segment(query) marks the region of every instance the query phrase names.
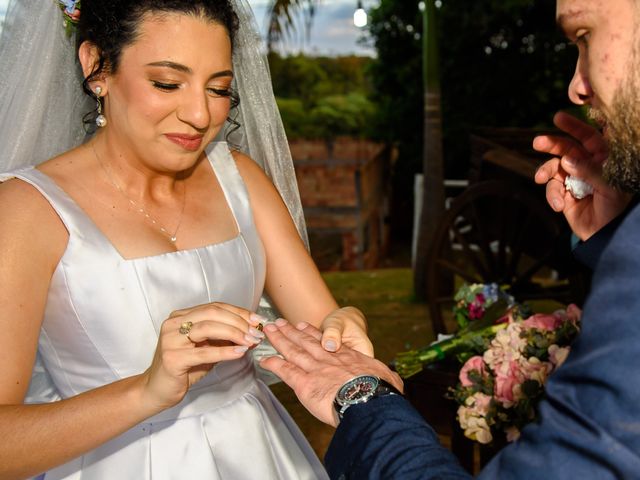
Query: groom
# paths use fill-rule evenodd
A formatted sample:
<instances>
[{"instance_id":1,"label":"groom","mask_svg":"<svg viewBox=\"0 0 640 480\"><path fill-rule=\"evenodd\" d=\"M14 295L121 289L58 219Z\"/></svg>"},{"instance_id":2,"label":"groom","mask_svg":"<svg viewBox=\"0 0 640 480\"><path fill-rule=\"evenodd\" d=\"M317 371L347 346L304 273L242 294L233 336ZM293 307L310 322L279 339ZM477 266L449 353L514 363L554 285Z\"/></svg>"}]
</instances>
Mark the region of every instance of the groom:
<instances>
[{"instance_id":1,"label":"groom","mask_svg":"<svg viewBox=\"0 0 640 480\"><path fill-rule=\"evenodd\" d=\"M569 96L576 104L589 106L594 119L600 123L604 135L566 115L557 115L556 124L573 138L540 137L534 147L557 156L538 171L535 181L547 184L547 198L554 210L563 212L595 267L591 294L583 308L582 331L566 363L550 378L539 411L539 421L524 428L520 439L502 450L479 475L487 479L640 478L640 224L640 208L620 191L636 194L640 189L640 0L557 0L557 22L579 51L576 72L569 89ZM400 395L402 381L382 363L343 347L336 353L327 353L319 344L320 333L309 326L296 328L281 320L265 329L268 337L285 358L271 357L261 364L278 375L293 388L303 404L320 420L338 427L326 456L326 466L332 478L355 479L470 478L449 452L440 445L434 432ZM583 179L594 185L594 195L577 201L564 188L564 178L569 174Z\"/></svg>"}]
</instances>

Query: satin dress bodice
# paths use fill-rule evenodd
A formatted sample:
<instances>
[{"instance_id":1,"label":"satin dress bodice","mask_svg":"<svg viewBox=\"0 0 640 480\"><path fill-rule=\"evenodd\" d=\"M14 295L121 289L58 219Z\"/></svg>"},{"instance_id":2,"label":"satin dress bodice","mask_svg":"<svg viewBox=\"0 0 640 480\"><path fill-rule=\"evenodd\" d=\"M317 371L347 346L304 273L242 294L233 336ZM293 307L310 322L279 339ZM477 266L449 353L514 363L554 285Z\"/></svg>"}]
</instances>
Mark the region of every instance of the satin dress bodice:
<instances>
[{"instance_id":1,"label":"satin dress bodice","mask_svg":"<svg viewBox=\"0 0 640 480\"><path fill-rule=\"evenodd\" d=\"M63 399L145 371L151 364L162 322L175 310L218 301L255 311L263 291L266 267L264 250L254 223L247 190L225 142L215 142L208 147L207 156L237 224L238 235L224 242L186 250L132 259L124 258L84 211L49 177L32 167L4 174L0 179L17 178L32 185L49 201L70 234L67 247L52 276L39 341L37 358L26 402L41 403ZM151 418L88 454L44 474L44 479L180 479L185 478L272 479L326 478L323 468L296 426L265 385L257 379L250 354L238 360L218 363L201 381L194 385L181 403ZM251 452L251 462L247 462L246 452Z\"/></svg>"}]
</instances>

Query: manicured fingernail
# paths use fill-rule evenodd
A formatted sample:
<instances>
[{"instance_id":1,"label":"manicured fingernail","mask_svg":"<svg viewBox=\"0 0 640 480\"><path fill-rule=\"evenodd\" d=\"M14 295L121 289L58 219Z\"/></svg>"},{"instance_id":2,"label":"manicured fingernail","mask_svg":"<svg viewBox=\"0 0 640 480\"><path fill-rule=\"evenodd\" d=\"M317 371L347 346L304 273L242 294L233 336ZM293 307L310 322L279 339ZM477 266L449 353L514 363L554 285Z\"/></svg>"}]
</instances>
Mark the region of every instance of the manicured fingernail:
<instances>
[{"instance_id":1,"label":"manicured fingernail","mask_svg":"<svg viewBox=\"0 0 640 480\"><path fill-rule=\"evenodd\" d=\"M239 353L243 353L247 352L248 348L247 346L238 346L234 347L234 352Z\"/></svg>"},{"instance_id":2,"label":"manicured fingernail","mask_svg":"<svg viewBox=\"0 0 640 480\"><path fill-rule=\"evenodd\" d=\"M308 325L308 323L304 322L298 322L300 323L296 324L296 328L299 330L304 330Z\"/></svg>"},{"instance_id":3,"label":"manicured fingernail","mask_svg":"<svg viewBox=\"0 0 640 480\"><path fill-rule=\"evenodd\" d=\"M287 325L288 322L285 320L281 318L277 318L279 319L276 319L275 324L279 327L281 327Z\"/></svg>"},{"instance_id":4,"label":"manicured fingernail","mask_svg":"<svg viewBox=\"0 0 640 480\"><path fill-rule=\"evenodd\" d=\"M264 333L256 328L250 327L249 330L249 334L257 338L259 338L261 339L265 337Z\"/></svg>"},{"instance_id":5,"label":"manicured fingernail","mask_svg":"<svg viewBox=\"0 0 640 480\"><path fill-rule=\"evenodd\" d=\"M261 339L260 339L248 334L245 334L244 336L245 340L253 344L257 344L261 342Z\"/></svg>"},{"instance_id":6,"label":"manicured fingernail","mask_svg":"<svg viewBox=\"0 0 640 480\"><path fill-rule=\"evenodd\" d=\"M560 201L561 200L555 199L552 202L553 209L557 211L561 210L562 209L562 205Z\"/></svg>"},{"instance_id":7,"label":"manicured fingernail","mask_svg":"<svg viewBox=\"0 0 640 480\"><path fill-rule=\"evenodd\" d=\"M335 341L333 340L326 340L324 346L325 350L329 351L334 352L337 350L337 346Z\"/></svg>"},{"instance_id":8,"label":"manicured fingernail","mask_svg":"<svg viewBox=\"0 0 640 480\"><path fill-rule=\"evenodd\" d=\"M275 325L271 324L267 324L266 326L265 324L264 330L268 332L275 332L277 331L277 327Z\"/></svg>"},{"instance_id":9,"label":"manicured fingernail","mask_svg":"<svg viewBox=\"0 0 640 480\"><path fill-rule=\"evenodd\" d=\"M256 313L251 313L249 317L249 320L252 325L256 326L261 323L263 323L263 324L267 322L266 318Z\"/></svg>"}]
</instances>

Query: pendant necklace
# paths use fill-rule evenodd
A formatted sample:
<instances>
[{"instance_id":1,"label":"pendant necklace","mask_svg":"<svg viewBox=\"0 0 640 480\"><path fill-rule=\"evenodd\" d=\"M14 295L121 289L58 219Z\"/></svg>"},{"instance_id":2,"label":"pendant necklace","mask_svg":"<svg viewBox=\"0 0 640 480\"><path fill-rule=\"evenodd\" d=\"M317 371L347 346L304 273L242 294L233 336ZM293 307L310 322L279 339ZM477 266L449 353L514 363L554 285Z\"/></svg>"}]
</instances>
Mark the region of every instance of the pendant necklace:
<instances>
[{"instance_id":1,"label":"pendant necklace","mask_svg":"<svg viewBox=\"0 0 640 480\"><path fill-rule=\"evenodd\" d=\"M177 225L173 233L171 233L160 224L153 216L148 213L143 204L138 203L128 196L124 190L116 180L110 171L101 160L93 144L90 145L96 158L100 166L106 175L110 183L129 203L140 214L163 234L174 244L177 240L177 233L181 225L186 202L186 184L183 188L182 208L181 209Z\"/></svg>"}]
</instances>

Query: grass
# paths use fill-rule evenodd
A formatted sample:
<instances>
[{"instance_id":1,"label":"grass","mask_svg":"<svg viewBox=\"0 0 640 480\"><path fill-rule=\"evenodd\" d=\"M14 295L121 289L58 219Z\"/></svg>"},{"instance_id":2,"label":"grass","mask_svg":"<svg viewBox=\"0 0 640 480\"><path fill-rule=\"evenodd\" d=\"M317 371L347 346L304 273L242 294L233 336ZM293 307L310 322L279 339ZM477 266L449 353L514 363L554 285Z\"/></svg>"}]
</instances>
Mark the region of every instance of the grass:
<instances>
[{"instance_id":1,"label":"grass","mask_svg":"<svg viewBox=\"0 0 640 480\"><path fill-rule=\"evenodd\" d=\"M367 317L369 325L369 334L375 349L375 357L388 364L395 356L397 352L425 345L433 339L426 305L414 301L411 268L347 272L329 272L322 275L340 305L352 305L361 309ZM296 397L286 385L277 384L270 387L292 416L320 458L323 457L333 433L333 429L316 420L300 405Z\"/></svg>"}]
</instances>

